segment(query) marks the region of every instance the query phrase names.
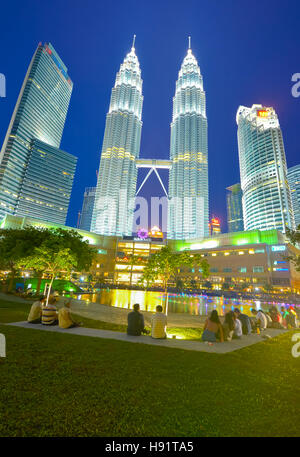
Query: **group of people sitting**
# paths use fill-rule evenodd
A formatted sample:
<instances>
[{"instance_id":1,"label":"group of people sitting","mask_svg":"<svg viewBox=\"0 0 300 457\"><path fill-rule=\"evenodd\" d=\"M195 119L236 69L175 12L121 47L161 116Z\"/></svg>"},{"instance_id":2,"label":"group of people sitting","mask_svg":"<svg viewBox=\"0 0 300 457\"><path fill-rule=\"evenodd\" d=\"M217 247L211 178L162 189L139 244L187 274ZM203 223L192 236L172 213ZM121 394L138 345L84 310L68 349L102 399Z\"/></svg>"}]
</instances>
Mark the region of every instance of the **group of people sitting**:
<instances>
[{"instance_id":1,"label":"group of people sitting","mask_svg":"<svg viewBox=\"0 0 300 457\"><path fill-rule=\"evenodd\" d=\"M133 311L128 314L128 321L127 334L133 336L139 336L142 334L150 334L150 332L145 327L143 314L140 312L140 308L138 303L133 305ZM163 313L163 309L161 305L157 305L156 308L156 313L152 316L151 320L151 337L157 339L163 339L167 338L166 330L167 324L167 316Z\"/></svg>"},{"instance_id":2,"label":"group of people sitting","mask_svg":"<svg viewBox=\"0 0 300 457\"><path fill-rule=\"evenodd\" d=\"M70 310L71 302L70 300L64 303L64 306L58 310L55 305L57 302L57 298L53 296L50 296L47 305L47 300L45 296L41 296L38 301L34 302L31 307L28 317L27 322L31 324L36 324L40 323L48 326L59 325L59 327L65 329L77 327L82 324L76 322L72 319Z\"/></svg>"},{"instance_id":3,"label":"group of people sitting","mask_svg":"<svg viewBox=\"0 0 300 457\"><path fill-rule=\"evenodd\" d=\"M237 307L232 311L226 312L223 323L221 323L217 310L213 310L205 322L202 337L202 341L211 342L222 342L240 338L253 332L263 331L267 328L285 328L298 327L298 319L300 322L300 317L291 305L288 310L282 305L280 313L275 306L272 306L267 313L262 310L251 309L252 317L242 313ZM73 320L70 309L71 304L70 300L65 302L63 307L58 310L56 306L57 300L56 296L49 296L48 305L46 297L41 296L38 301L34 302L31 307L27 321L31 324L36 324L40 323L48 326L57 325L61 328L66 329L80 326L81 324ZM145 328L144 316L140 311L140 305L137 303L133 305L133 310L127 316L128 321L127 334L133 336L138 336L151 333L151 337L157 339L163 339L167 338L166 327L167 329L167 316L163 313L163 309L161 305L156 306L156 312L151 319L151 332Z\"/></svg>"},{"instance_id":4,"label":"group of people sitting","mask_svg":"<svg viewBox=\"0 0 300 457\"><path fill-rule=\"evenodd\" d=\"M230 341L233 339L241 339L243 335L248 335L253 332L258 332L266 330L268 328L274 328L281 329L294 327L294 329L298 327L297 313L292 306L287 310L283 305L280 313L274 305L269 310L269 312L265 312L261 309L257 310L253 308L251 310L253 317L243 314L237 307L232 311L227 312L225 315L223 325L221 322L217 311L213 310L205 322L202 337L202 341L211 342L218 342Z\"/></svg>"}]
</instances>

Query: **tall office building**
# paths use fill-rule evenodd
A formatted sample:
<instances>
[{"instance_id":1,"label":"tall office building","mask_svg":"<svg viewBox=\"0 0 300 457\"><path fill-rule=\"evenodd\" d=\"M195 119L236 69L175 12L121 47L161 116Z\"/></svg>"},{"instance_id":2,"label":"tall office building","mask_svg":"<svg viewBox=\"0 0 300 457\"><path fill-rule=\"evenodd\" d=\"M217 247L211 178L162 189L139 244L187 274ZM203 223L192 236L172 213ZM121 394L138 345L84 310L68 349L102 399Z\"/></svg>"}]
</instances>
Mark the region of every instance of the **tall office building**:
<instances>
[{"instance_id":1,"label":"tall office building","mask_svg":"<svg viewBox=\"0 0 300 457\"><path fill-rule=\"evenodd\" d=\"M120 67L111 96L109 111L106 118L106 123L95 198L95 203L92 218L91 231L102 235L131 235L132 231L137 175L137 170L135 160L139 157L142 123L141 118L143 101L141 72L138 59L135 53L134 42L131 50L126 56Z\"/></svg>"},{"instance_id":2,"label":"tall office building","mask_svg":"<svg viewBox=\"0 0 300 457\"><path fill-rule=\"evenodd\" d=\"M209 234L211 237L216 236L221 234L221 226L219 218L218 218L214 216L210 219L209 226Z\"/></svg>"},{"instance_id":3,"label":"tall office building","mask_svg":"<svg viewBox=\"0 0 300 457\"><path fill-rule=\"evenodd\" d=\"M176 84L176 89L173 101L173 116L171 126L171 133L170 156L172 163L169 175L168 235L169 239L181 239L202 238L208 236L209 228L208 185L208 157L207 134L206 101L205 92L203 88L203 81L197 61L193 54L189 42L189 48L182 64Z\"/></svg>"},{"instance_id":4,"label":"tall office building","mask_svg":"<svg viewBox=\"0 0 300 457\"><path fill-rule=\"evenodd\" d=\"M69 204L77 160L76 157L58 148L52 146L39 140L35 139L31 141L30 151L30 155L23 179L18 203L17 216L27 216L32 218L36 218L64 225L66 221Z\"/></svg>"},{"instance_id":5,"label":"tall office building","mask_svg":"<svg viewBox=\"0 0 300 457\"><path fill-rule=\"evenodd\" d=\"M240 183L235 184L226 188L227 217L228 232L235 232L244 230L243 218L242 197L242 192Z\"/></svg>"},{"instance_id":6,"label":"tall office building","mask_svg":"<svg viewBox=\"0 0 300 457\"><path fill-rule=\"evenodd\" d=\"M292 201L292 204L294 212L295 223L297 227L300 225L300 165L296 165L288 169L288 180L290 188Z\"/></svg>"},{"instance_id":7,"label":"tall office building","mask_svg":"<svg viewBox=\"0 0 300 457\"><path fill-rule=\"evenodd\" d=\"M245 230L262 229L260 230L275 229L285 232L285 227L294 227L294 219L290 192L287 177L287 170L285 153L282 135L277 115L273 108L254 104L251 108L240 106L237 113L239 157L241 184L243 195L243 214Z\"/></svg>"},{"instance_id":8,"label":"tall office building","mask_svg":"<svg viewBox=\"0 0 300 457\"><path fill-rule=\"evenodd\" d=\"M96 187L86 187L84 192L84 196L79 226L80 229L90 231L93 211L95 199Z\"/></svg>"},{"instance_id":9,"label":"tall office building","mask_svg":"<svg viewBox=\"0 0 300 457\"><path fill-rule=\"evenodd\" d=\"M26 212L30 213L34 212L36 218L43 218L47 213L50 218L54 213L45 212L49 199L41 199L41 188L38 184L37 174L46 172L44 168L34 170L35 164L30 162L31 158L36 161L39 144L33 140L38 140L43 143L42 150L48 147L57 148L55 155L59 156L59 148L71 95L73 84L68 75L66 67L50 43L43 45L40 42L33 56L28 69L10 122L0 155L0 220L5 214L22 215ZM60 178L56 179L64 170L57 169L57 175L41 176L41 186L49 185L54 188L61 184ZM64 191L57 190L55 205L59 208L65 208L61 212L63 224L65 221L65 216L66 197L63 195ZM33 201L27 200L30 185L32 193L30 197ZM49 149L47 154L54 154L54 150ZM27 184L23 182L27 175ZM36 183L29 184L32 180ZM59 195L63 197L61 201Z\"/></svg>"}]
</instances>

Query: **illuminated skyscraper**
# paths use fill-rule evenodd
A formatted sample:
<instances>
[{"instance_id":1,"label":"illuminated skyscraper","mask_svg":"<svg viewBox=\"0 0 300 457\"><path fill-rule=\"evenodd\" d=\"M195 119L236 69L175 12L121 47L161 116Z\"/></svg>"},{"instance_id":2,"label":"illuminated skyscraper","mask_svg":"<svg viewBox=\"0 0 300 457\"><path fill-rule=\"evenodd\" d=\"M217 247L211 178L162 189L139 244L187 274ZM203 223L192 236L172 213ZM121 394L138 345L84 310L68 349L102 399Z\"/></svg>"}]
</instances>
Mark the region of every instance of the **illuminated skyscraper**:
<instances>
[{"instance_id":1,"label":"illuminated skyscraper","mask_svg":"<svg viewBox=\"0 0 300 457\"><path fill-rule=\"evenodd\" d=\"M16 215L40 219L64 225L66 221L77 161L76 157L60 149L35 139L31 141L30 155L22 182Z\"/></svg>"},{"instance_id":2,"label":"illuminated skyscraper","mask_svg":"<svg viewBox=\"0 0 300 457\"><path fill-rule=\"evenodd\" d=\"M102 235L131 235L132 231L134 206L137 176L137 170L135 160L139 157L142 123L141 118L143 101L141 72L138 59L135 53L134 42L131 50L125 58L116 77L115 85L112 91L109 110L106 119L106 123L95 198L95 203L92 218L91 231Z\"/></svg>"},{"instance_id":3,"label":"illuminated skyscraper","mask_svg":"<svg viewBox=\"0 0 300 457\"><path fill-rule=\"evenodd\" d=\"M291 200L291 196L287 178L287 170L285 153L282 135L277 115L273 108L254 104L251 108L240 106L237 113L239 156L241 183L243 195L243 213L245 230L265 229L275 229L285 232L285 226L294 228L294 218Z\"/></svg>"},{"instance_id":4,"label":"illuminated skyscraper","mask_svg":"<svg viewBox=\"0 0 300 457\"><path fill-rule=\"evenodd\" d=\"M240 183L235 184L226 188L227 217L228 232L235 232L244 230L243 217L242 196L242 192Z\"/></svg>"},{"instance_id":5,"label":"illuminated skyscraper","mask_svg":"<svg viewBox=\"0 0 300 457\"><path fill-rule=\"evenodd\" d=\"M294 212L295 223L297 227L300 225L300 165L295 166L288 169L288 180L290 188L292 201L292 204Z\"/></svg>"},{"instance_id":6,"label":"illuminated skyscraper","mask_svg":"<svg viewBox=\"0 0 300 457\"><path fill-rule=\"evenodd\" d=\"M220 220L217 218L213 216L210 220L209 227L209 233L211 237L216 236L220 234L221 234L221 229Z\"/></svg>"},{"instance_id":7,"label":"illuminated skyscraper","mask_svg":"<svg viewBox=\"0 0 300 457\"><path fill-rule=\"evenodd\" d=\"M206 99L203 87L203 81L198 63L192 52L189 41L189 48L186 56L183 61L176 84L176 89L173 101L173 116L171 126L171 133L170 156L172 163L169 176L168 234L169 239L186 239L207 237L209 233L208 182L208 161Z\"/></svg>"},{"instance_id":8,"label":"illuminated skyscraper","mask_svg":"<svg viewBox=\"0 0 300 457\"><path fill-rule=\"evenodd\" d=\"M59 148L73 86L64 64L50 43L42 45L40 42L33 56L26 75L10 122L0 155L0 220L7 213L15 215L29 215L51 221L59 221L64 225L69 201L70 185L69 179L65 189L62 185L61 173L74 173L73 167L64 169L62 167L67 153L61 152L62 156L60 161L60 152ZM40 166L42 162L52 161L55 155L58 159L56 172ZM38 147L40 146L41 141L43 152L48 156L44 161L40 160ZM50 193L54 201L54 207L49 206ZM47 195L47 182L51 189Z\"/></svg>"},{"instance_id":9,"label":"illuminated skyscraper","mask_svg":"<svg viewBox=\"0 0 300 457\"><path fill-rule=\"evenodd\" d=\"M96 187L87 187L86 189L85 187L84 197L81 214L79 227L80 229L90 231L92 216L94 205L95 199Z\"/></svg>"}]
</instances>

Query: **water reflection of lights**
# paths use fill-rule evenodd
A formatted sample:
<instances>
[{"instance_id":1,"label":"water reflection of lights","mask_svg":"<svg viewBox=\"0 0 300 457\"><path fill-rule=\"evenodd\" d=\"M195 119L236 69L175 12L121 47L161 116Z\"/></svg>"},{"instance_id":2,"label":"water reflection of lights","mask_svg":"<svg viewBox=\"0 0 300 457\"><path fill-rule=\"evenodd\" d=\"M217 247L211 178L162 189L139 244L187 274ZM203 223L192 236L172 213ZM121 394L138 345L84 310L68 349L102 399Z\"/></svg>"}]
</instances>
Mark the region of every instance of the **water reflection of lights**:
<instances>
[{"instance_id":1,"label":"water reflection of lights","mask_svg":"<svg viewBox=\"0 0 300 457\"><path fill-rule=\"evenodd\" d=\"M208 315L215 308L221 316L237 307L239 307L243 313L251 315L251 307L261 308L267 311L273 302L262 302L258 300L254 301L238 299L232 299L221 297L208 297L207 295L195 294L173 293L169 295L169 312L178 313L187 313L191 315L200 316ZM141 311L155 312L156 306L161 304L164 308L166 295L161 292L147 292L139 290L129 290L115 289L109 290L108 288L102 290L96 294L80 294L78 298L85 301L85 307L90 307L93 312L97 312L96 303L127 309L132 309L134 303L139 303ZM276 303L277 307L284 306L292 306L286 304Z\"/></svg>"}]
</instances>

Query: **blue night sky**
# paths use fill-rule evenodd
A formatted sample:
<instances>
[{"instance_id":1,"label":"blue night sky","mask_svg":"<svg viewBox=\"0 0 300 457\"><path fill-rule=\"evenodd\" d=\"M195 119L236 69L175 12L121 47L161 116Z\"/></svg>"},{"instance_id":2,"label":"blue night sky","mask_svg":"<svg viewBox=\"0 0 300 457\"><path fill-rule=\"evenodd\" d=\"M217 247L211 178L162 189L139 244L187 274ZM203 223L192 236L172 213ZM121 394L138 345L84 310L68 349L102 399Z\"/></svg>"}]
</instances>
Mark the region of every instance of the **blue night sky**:
<instances>
[{"instance_id":1,"label":"blue night sky","mask_svg":"<svg viewBox=\"0 0 300 457\"><path fill-rule=\"evenodd\" d=\"M192 36L192 50L199 62L207 98L210 205L210 214L221 217L222 229L226 229L225 187L240 181L235 116L239 105L251 106L255 102L275 107L282 127L288 166L300 163L299 136L300 99L291 96L291 75L300 71L300 37L299 28L300 0L261 0L256 2L243 0L191 0L187 2L175 0L124 0L104 1L89 0L11 1L1 5L1 50L0 73L5 73L7 84L7 98L0 98L0 140L2 144L29 62L39 42L51 42L67 67L74 86L61 147L79 158L67 221L67 225L76 226L78 212L81 208L84 188L95 185L105 125L105 118L116 73L126 53L130 50L133 34L137 35L135 48L142 70L144 101L141 158L169 158L170 125L175 84L181 64L187 50L188 36ZM153 173L140 195L147 197L164 195ZM147 171L143 170L139 175L138 185ZM167 186L167 171L161 174Z\"/></svg>"}]
</instances>

